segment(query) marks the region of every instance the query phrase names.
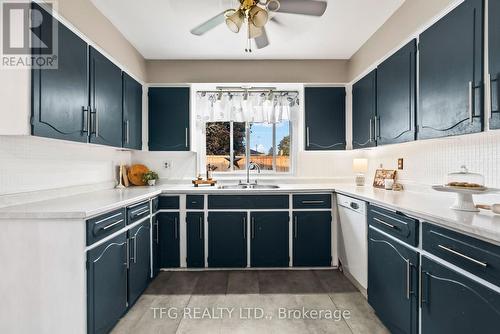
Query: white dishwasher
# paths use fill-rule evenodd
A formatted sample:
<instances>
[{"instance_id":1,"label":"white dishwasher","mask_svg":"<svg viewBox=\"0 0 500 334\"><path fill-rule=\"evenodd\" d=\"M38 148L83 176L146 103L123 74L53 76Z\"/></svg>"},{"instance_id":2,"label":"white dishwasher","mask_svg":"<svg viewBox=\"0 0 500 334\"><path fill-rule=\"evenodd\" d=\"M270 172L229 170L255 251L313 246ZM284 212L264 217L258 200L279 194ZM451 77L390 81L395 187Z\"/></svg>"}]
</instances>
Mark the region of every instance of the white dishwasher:
<instances>
[{"instance_id":1,"label":"white dishwasher","mask_svg":"<svg viewBox=\"0 0 500 334\"><path fill-rule=\"evenodd\" d=\"M362 288L367 289L367 272L368 268L367 261L367 217L366 204L364 201L352 198L341 194L337 194L337 202L339 217L339 243L339 259L341 263L343 271L349 275L357 281Z\"/></svg>"}]
</instances>

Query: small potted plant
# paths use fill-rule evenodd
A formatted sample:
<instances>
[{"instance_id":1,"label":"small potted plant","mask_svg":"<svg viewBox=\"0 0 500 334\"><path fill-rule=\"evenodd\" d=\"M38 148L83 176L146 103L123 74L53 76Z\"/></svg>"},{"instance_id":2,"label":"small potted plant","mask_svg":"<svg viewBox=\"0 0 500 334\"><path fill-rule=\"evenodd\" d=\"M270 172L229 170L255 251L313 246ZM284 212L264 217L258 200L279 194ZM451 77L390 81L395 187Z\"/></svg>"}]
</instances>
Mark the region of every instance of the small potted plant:
<instances>
[{"instance_id":1,"label":"small potted plant","mask_svg":"<svg viewBox=\"0 0 500 334\"><path fill-rule=\"evenodd\" d=\"M156 184L156 180L160 179L159 178L158 174L156 172L152 171L147 171L149 172L144 173L142 178L144 183L146 183L150 186L154 186Z\"/></svg>"}]
</instances>

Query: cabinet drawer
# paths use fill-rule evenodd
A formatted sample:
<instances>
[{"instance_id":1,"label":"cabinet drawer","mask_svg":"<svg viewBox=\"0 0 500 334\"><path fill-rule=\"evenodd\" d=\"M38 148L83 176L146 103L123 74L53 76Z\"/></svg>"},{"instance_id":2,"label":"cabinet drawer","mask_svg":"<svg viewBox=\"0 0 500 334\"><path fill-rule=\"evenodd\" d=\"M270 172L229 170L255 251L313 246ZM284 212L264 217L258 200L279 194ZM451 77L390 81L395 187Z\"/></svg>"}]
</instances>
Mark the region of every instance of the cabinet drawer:
<instances>
[{"instance_id":1,"label":"cabinet drawer","mask_svg":"<svg viewBox=\"0 0 500 334\"><path fill-rule=\"evenodd\" d=\"M87 221L87 245L90 245L96 242L117 231L126 226L126 218L124 209L120 209L88 220Z\"/></svg>"},{"instance_id":2,"label":"cabinet drawer","mask_svg":"<svg viewBox=\"0 0 500 334\"><path fill-rule=\"evenodd\" d=\"M326 208L331 208L331 194L307 194L303 195L293 195L293 205L294 209L303 209Z\"/></svg>"},{"instance_id":3,"label":"cabinet drawer","mask_svg":"<svg viewBox=\"0 0 500 334\"><path fill-rule=\"evenodd\" d=\"M179 209L179 196L160 196L159 199L159 209Z\"/></svg>"},{"instance_id":4,"label":"cabinet drawer","mask_svg":"<svg viewBox=\"0 0 500 334\"><path fill-rule=\"evenodd\" d=\"M200 209L200 210L204 209L204 195L187 195L186 200L186 208L189 209Z\"/></svg>"},{"instance_id":5,"label":"cabinet drawer","mask_svg":"<svg viewBox=\"0 0 500 334\"><path fill-rule=\"evenodd\" d=\"M145 202L142 202L142 203L127 207L127 224L129 225L143 218L148 216L150 213L150 206L149 201Z\"/></svg>"},{"instance_id":6,"label":"cabinet drawer","mask_svg":"<svg viewBox=\"0 0 500 334\"><path fill-rule=\"evenodd\" d=\"M422 231L422 245L423 249L461 268L500 287L500 247L474 238L430 224L424 223Z\"/></svg>"},{"instance_id":7,"label":"cabinet drawer","mask_svg":"<svg viewBox=\"0 0 500 334\"><path fill-rule=\"evenodd\" d=\"M158 211L159 207L159 199L160 198L156 197L152 199L152 213L154 213Z\"/></svg>"},{"instance_id":8,"label":"cabinet drawer","mask_svg":"<svg viewBox=\"0 0 500 334\"><path fill-rule=\"evenodd\" d=\"M289 209L289 195L210 195L208 198L208 205L209 209Z\"/></svg>"},{"instance_id":9,"label":"cabinet drawer","mask_svg":"<svg viewBox=\"0 0 500 334\"><path fill-rule=\"evenodd\" d=\"M370 204L368 216L369 225L377 228L413 246L418 246L418 220L408 217L401 213L395 212L375 206L371 205Z\"/></svg>"}]
</instances>

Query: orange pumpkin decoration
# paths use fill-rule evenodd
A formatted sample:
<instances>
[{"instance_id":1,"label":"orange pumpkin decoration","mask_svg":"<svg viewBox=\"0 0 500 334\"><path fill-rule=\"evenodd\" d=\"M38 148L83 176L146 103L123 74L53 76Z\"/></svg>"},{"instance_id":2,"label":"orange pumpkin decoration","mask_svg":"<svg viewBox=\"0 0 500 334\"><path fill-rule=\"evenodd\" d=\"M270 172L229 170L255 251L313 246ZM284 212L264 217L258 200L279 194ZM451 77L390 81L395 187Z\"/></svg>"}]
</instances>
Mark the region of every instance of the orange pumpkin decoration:
<instances>
[{"instance_id":1,"label":"orange pumpkin decoration","mask_svg":"<svg viewBox=\"0 0 500 334\"><path fill-rule=\"evenodd\" d=\"M131 184L138 186L143 186L147 184L143 181L143 175L150 170L144 165L140 164L136 164L131 166L128 170L128 178Z\"/></svg>"}]
</instances>

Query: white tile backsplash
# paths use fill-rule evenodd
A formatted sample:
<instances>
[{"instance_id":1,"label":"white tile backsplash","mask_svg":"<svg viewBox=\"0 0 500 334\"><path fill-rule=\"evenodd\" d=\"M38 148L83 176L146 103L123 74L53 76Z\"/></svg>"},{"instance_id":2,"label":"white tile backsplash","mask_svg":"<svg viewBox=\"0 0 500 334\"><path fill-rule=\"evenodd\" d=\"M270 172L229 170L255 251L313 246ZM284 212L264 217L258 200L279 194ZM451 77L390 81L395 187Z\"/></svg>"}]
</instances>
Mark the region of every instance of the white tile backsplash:
<instances>
[{"instance_id":1,"label":"white tile backsplash","mask_svg":"<svg viewBox=\"0 0 500 334\"><path fill-rule=\"evenodd\" d=\"M0 195L3 195L69 187L111 182L117 179L117 164L130 162L130 152L122 151L112 148L80 143L75 143L29 136L0 136Z\"/></svg>"},{"instance_id":2,"label":"white tile backsplash","mask_svg":"<svg viewBox=\"0 0 500 334\"><path fill-rule=\"evenodd\" d=\"M196 152L159 152L133 151L131 159L133 164L138 163L144 164L151 170L156 171L161 179L180 180L191 180L196 176L197 170L196 163L197 165ZM171 165L169 168L165 168L165 163L167 162Z\"/></svg>"}]
</instances>

